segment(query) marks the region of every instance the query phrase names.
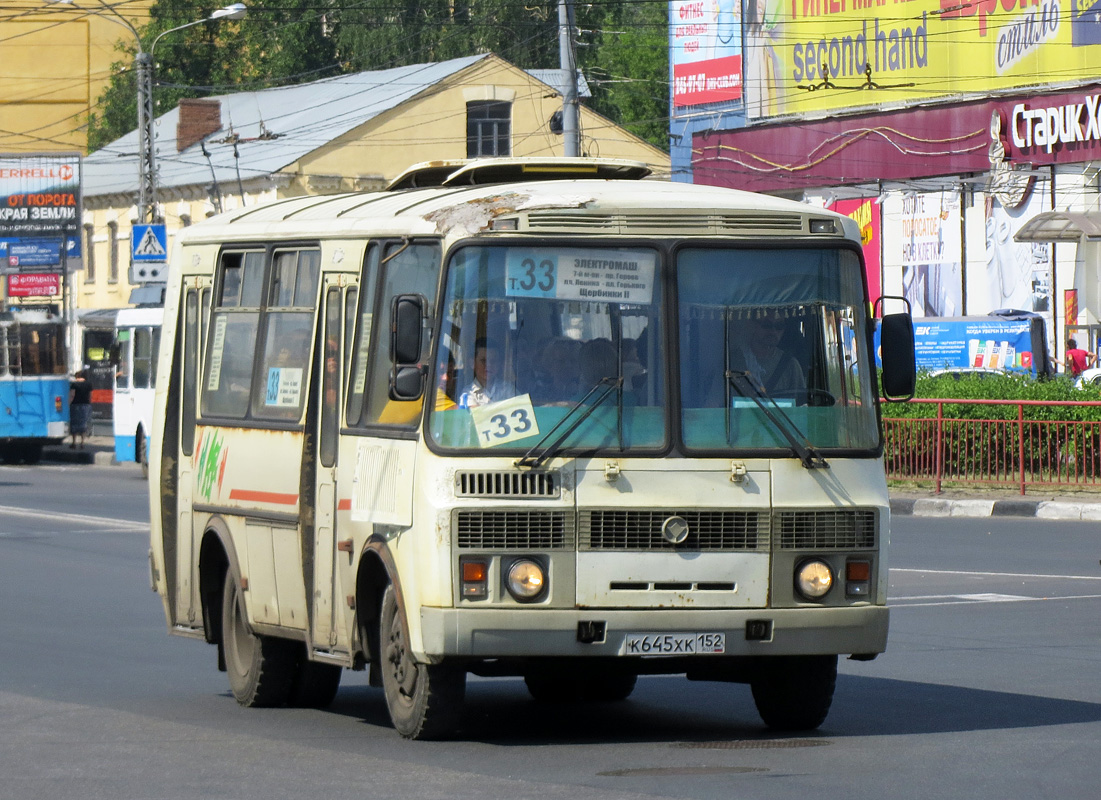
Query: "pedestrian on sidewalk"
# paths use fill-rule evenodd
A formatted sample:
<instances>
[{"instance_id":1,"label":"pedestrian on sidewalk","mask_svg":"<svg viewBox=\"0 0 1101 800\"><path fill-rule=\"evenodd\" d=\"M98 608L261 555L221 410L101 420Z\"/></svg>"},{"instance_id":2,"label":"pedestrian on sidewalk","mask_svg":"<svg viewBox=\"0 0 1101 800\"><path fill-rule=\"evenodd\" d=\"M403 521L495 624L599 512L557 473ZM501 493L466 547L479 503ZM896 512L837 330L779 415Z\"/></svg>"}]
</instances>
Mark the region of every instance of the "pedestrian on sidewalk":
<instances>
[{"instance_id":1,"label":"pedestrian on sidewalk","mask_svg":"<svg viewBox=\"0 0 1101 800\"><path fill-rule=\"evenodd\" d=\"M1076 378L1097 360L1093 353L1078 348L1076 340L1072 338L1069 339L1065 357L1066 368L1071 374L1073 378Z\"/></svg>"},{"instance_id":2,"label":"pedestrian on sidewalk","mask_svg":"<svg viewBox=\"0 0 1101 800\"><path fill-rule=\"evenodd\" d=\"M70 384L70 432L73 438L69 449L83 449L85 437L88 435L92 413L91 397L92 391L91 383L87 379L85 370L81 370L76 373Z\"/></svg>"}]
</instances>

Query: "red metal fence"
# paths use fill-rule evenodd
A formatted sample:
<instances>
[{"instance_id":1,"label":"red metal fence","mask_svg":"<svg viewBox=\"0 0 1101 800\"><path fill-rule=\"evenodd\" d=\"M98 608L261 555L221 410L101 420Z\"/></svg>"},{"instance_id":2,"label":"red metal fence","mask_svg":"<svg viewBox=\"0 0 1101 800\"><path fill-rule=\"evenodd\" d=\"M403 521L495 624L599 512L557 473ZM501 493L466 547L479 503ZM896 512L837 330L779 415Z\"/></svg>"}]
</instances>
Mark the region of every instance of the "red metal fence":
<instances>
[{"instance_id":1,"label":"red metal fence","mask_svg":"<svg viewBox=\"0 0 1101 800\"><path fill-rule=\"evenodd\" d=\"M1062 402L999 400L916 399L909 403L935 405L935 418L890 418L891 405L883 404L887 479L933 482L938 493L944 482L1018 488L1024 495L1028 486L1073 486L1077 488L1101 488L1101 422L1082 421L1029 420L1024 417L1026 406L1067 407L1101 406L1101 402ZM962 419L946 415L945 406L1016 406L1016 419Z\"/></svg>"}]
</instances>

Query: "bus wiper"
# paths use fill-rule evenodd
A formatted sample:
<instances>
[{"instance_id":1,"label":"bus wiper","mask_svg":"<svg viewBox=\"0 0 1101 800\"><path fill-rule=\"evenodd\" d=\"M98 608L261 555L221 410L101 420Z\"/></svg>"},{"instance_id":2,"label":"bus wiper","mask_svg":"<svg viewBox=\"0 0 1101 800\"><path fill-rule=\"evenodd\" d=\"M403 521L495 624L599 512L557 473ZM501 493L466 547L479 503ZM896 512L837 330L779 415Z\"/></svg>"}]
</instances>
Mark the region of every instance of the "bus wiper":
<instances>
[{"instance_id":1,"label":"bus wiper","mask_svg":"<svg viewBox=\"0 0 1101 800\"><path fill-rule=\"evenodd\" d=\"M746 371L726 370L725 376L730 386L743 396L752 399L765 416L784 437L805 468L809 469L830 467L825 460L810 443L806 436L767 392L759 386L750 372ZM748 392L739 386L739 380L749 387Z\"/></svg>"},{"instance_id":2,"label":"bus wiper","mask_svg":"<svg viewBox=\"0 0 1101 800\"><path fill-rule=\"evenodd\" d=\"M567 437L582 424L613 391L621 389L623 378L603 377L581 399L577 401L551 429L516 462L517 467L537 468L556 454ZM580 415L548 445L546 449L542 449L545 442L553 436L602 386L606 387L584 413Z\"/></svg>"}]
</instances>

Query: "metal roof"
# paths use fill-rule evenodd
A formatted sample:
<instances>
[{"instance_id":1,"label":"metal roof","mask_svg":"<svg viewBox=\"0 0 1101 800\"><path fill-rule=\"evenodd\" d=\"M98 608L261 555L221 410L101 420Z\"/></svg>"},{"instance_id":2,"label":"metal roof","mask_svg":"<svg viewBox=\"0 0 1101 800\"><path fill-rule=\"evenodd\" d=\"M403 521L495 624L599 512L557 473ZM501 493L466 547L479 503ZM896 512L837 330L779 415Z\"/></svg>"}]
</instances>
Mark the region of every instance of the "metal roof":
<instances>
[{"instance_id":1,"label":"metal roof","mask_svg":"<svg viewBox=\"0 0 1101 800\"><path fill-rule=\"evenodd\" d=\"M460 71L492 56L482 54L443 62L356 73L299 85L213 96L221 105L222 129L205 140L209 159L203 153L203 145L198 143L177 153L176 137L180 109L175 108L156 119L158 187L204 186L215 180L227 186L259 177L266 178L373 118L396 107ZM83 159L85 197L137 192L138 134L135 130ZM236 145L223 141L231 132L239 137Z\"/></svg>"},{"instance_id":2,"label":"metal roof","mask_svg":"<svg viewBox=\"0 0 1101 800\"><path fill-rule=\"evenodd\" d=\"M1101 238L1101 212L1088 212L1050 211L1040 213L1033 217L1018 230L1014 237L1017 242L1079 242L1083 235L1088 239Z\"/></svg>"}]
</instances>

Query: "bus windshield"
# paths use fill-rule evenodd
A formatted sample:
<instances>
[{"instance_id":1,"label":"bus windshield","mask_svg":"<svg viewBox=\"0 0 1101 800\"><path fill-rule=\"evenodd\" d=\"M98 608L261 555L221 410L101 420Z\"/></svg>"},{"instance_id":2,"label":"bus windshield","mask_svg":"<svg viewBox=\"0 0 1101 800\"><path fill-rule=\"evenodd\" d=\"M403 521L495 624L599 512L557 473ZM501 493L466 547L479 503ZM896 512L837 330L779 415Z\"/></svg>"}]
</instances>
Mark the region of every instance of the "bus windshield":
<instances>
[{"instance_id":1,"label":"bus windshield","mask_svg":"<svg viewBox=\"0 0 1101 800\"><path fill-rule=\"evenodd\" d=\"M854 451L876 448L879 436L874 403L874 378L865 332L867 328L861 267L858 257L851 251L838 249L789 249L685 248L677 253L681 434L686 449L712 451L782 448L791 451L793 437L812 448Z\"/></svg>"},{"instance_id":2,"label":"bus windshield","mask_svg":"<svg viewBox=\"0 0 1101 800\"><path fill-rule=\"evenodd\" d=\"M443 303L434 408L430 412L429 434L438 446L522 455L531 452L568 451L655 452L668 442L661 353L663 315L658 252L647 248L535 244L514 246L471 246L460 249L451 257Z\"/></svg>"}]
</instances>

